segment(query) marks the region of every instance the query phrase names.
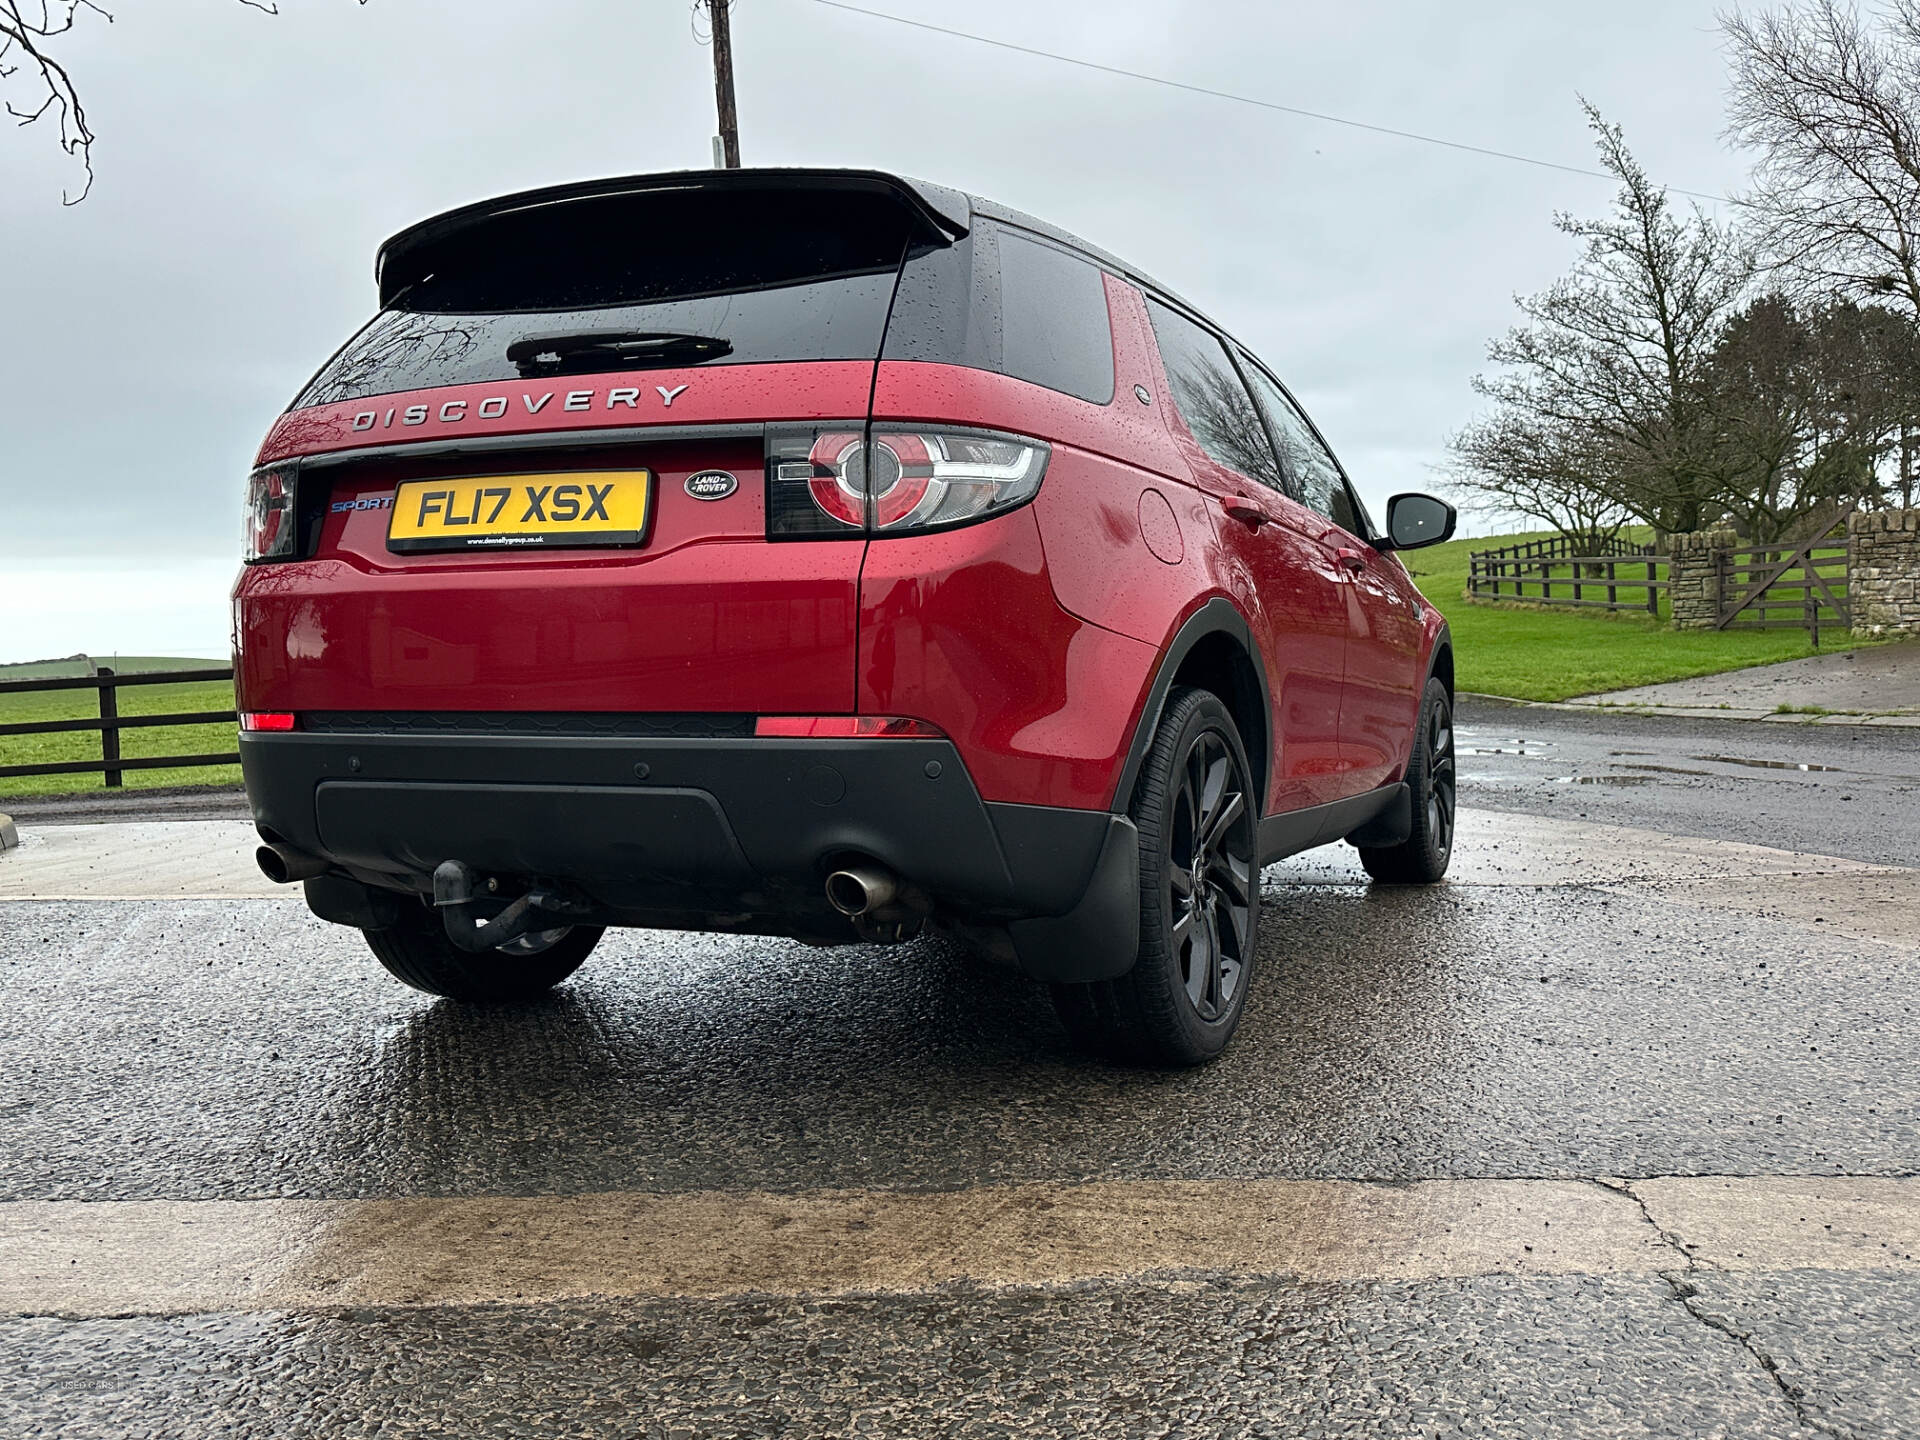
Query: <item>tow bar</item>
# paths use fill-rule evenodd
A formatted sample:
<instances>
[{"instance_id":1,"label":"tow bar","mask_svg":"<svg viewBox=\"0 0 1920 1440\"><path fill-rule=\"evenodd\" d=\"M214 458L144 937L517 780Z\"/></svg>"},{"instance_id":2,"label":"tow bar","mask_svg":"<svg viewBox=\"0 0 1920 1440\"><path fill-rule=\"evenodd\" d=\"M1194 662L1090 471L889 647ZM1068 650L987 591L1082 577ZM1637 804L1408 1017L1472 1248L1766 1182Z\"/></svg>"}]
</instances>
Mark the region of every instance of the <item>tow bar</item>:
<instances>
[{"instance_id":1,"label":"tow bar","mask_svg":"<svg viewBox=\"0 0 1920 1440\"><path fill-rule=\"evenodd\" d=\"M531 931L573 923L587 913L586 905L541 888L530 889L484 923L470 913L475 900L475 876L471 868L458 860L448 860L438 865L432 875L434 906L440 910L447 936L458 948L475 953L503 946Z\"/></svg>"}]
</instances>

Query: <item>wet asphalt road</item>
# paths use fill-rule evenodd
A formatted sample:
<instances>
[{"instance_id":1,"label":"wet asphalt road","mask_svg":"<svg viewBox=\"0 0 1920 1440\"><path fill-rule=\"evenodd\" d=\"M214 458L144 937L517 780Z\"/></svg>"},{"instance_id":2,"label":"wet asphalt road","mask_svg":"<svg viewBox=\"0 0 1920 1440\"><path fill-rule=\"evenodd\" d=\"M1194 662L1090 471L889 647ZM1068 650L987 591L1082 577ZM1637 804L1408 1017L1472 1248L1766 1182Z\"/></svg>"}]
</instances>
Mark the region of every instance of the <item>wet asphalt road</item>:
<instances>
[{"instance_id":1,"label":"wet asphalt road","mask_svg":"<svg viewBox=\"0 0 1920 1440\"><path fill-rule=\"evenodd\" d=\"M1462 751L1462 804L1488 809L1600 821L1901 865L1920 865L1920 729L1811 724L1800 721L1721 721L1534 707L1467 698L1457 713Z\"/></svg>"},{"instance_id":2,"label":"wet asphalt road","mask_svg":"<svg viewBox=\"0 0 1920 1440\"><path fill-rule=\"evenodd\" d=\"M44 1206L54 1225L161 1204L202 1228L221 1224L222 1203L495 1196L956 1193L1012 1182L1377 1180L1382 1195L1457 1181L1722 1176L1735 1192L1766 1177L1920 1176L1920 979L1906 919L1849 920L1840 907L1907 878L1859 867L1822 880L1700 846L1697 859L1622 866L1651 830L1904 866L1919 835L1920 733L1578 715L1468 704L1461 719L1468 805L1541 820L1482 824L1461 883L1429 891L1368 890L1336 853L1268 871L1261 973L1242 1036L1221 1064L1184 1076L1111 1069L1072 1053L1037 988L936 944L823 952L784 942L614 934L572 985L525 1013L433 1003L388 981L357 941L285 899L0 901L0 1212ZM1174 1268L1027 1285L959 1283L890 1292L576 1295L534 1288L492 1302L92 1307L18 1303L0 1325L0 1435L1173 1435L1910 1436L1920 1432L1920 1267L1906 1251L1852 1263L1693 1260L1647 1213L1651 1239L1676 1246L1658 1267L1525 1274L1526 1260L1408 1277L1389 1264L1333 1282L1256 1272L1201 1251ZM1638 828L1575 832L1577 858L1523 868L1560 821Z\"/></svg>"}]
</instances>

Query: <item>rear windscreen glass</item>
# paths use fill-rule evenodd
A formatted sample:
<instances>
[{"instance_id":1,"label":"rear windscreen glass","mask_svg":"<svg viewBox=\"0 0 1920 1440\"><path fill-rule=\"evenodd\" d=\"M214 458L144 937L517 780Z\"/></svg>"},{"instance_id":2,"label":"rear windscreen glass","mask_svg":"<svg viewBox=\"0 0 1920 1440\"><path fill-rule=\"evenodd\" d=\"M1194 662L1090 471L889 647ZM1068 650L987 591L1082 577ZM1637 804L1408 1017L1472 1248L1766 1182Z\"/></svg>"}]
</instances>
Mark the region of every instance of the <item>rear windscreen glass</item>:
<instances>
[{"instance_id":1,"label":"rear windscreen glass","mask_svg":"<svg viewBox=\"0 0 1920 1440\"><path fill-rule=\"evenodd\" d=\"M636 369L790 361L873 360L879 350L910 223L904 210L886 196L838 191L719 191L690 189L559 203L491 219L408 261L419 276L328 363L295 402L297 408L436 386Z\"/></svg>"}]
</instances>

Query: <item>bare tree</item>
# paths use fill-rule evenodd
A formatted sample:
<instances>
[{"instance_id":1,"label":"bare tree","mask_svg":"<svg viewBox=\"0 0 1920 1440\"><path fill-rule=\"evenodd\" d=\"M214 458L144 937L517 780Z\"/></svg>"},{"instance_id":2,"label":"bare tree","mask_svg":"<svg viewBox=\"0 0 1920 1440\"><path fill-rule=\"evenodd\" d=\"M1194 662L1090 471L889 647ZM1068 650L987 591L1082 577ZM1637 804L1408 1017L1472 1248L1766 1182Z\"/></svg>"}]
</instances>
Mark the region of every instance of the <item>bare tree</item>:
<instances>
[{"instance_id":1,"label":"bare tree","mask_svg":"<svg viewBox=\"0 0 1920 1440\"><path fill-rule=\"evenodd\" d=\"M90 192L95 177L91 158L95 135L72 75L56 53L84 14L112 24L113 15L96 0L0 0L0 88L25 95L18 99L10 92L4 102L6 114L24 127L50 118L56 128L60 148L80 162L86 178L77 196L63 193L63 204L77 204ZM279 14L276 0L236 0L241 5L270 14Z\"/></svg>"},{"instance_id":2,"label":"bare tree","mask_svg":"<svg viewBox=\"0 0 1920 1440\"><path fill-rule=\"evenodd\" d=\"M1892 296L1911 313L1920 314L1920 0L1894 0L1878 25L1869 25L1843 0L1812 0L1804 6L1751 16L1737 12L1722 18L1733 65L1729 136L1759 151L1751 200L1770 258L1813 293Z\"/></svg>"},{"instance_id":3,"label":"bare tree","mask_svg":"<svg viewBox=\"0 0 1920 1440\"><path fill-rule=\"evenodd\" d=\"M26 87L38 95L38 103L22 106L9 97L5 103L6 113L20 125L30 125L50 115L55 117L61 147L70 155L79 155L86 172L86 184L78 197L63 196L63 203L77 203L91 188L93 177L90 156L93 135L82 103L67 68L48 51L49 44L72 30L78 12L84 8L110 21L112 17L89 0L45 0L36 7L33 0L0 0L0 83L10 82L26 71Z\"/></svg>"},{"instance_id":4,"label":"bare tree","mask_svg":"<svg viewBox=\"0 0 1920 1440\"><path fill-rule=\"evenodd\" d=\"M1599 498L1665 532L1691 530L1717 517L1712 459L1713 426L1701 380L1704 363L1752 277L1752 265L1741 239L1697 209L1680 216L1627 150L1621 131L1588 105L1586 111L1601 163L1620 183L1612 213L1595 220L1560 214L1555 224L1584 247L1571 271L1544 292L1515 299L1527 321L1490 344L1489 357L1501 370L1474 380L1476 390L1494 403L1492 413L1454 438L1452 474L1460 487L1485 499L1512 496L1553 473L1566 485L1583 479ZM1583 478L1567 468L1576 463L1593 467Z\"/></svg>"},{"instance_id":5,"label":"bare tree","mask_svg":"<svg viewBox=\"0 0 1920 1440\"><path fill-rule=\"evenodd\" d=\"M1569 542L1576 554L1602 555L1632 515L1609 492L1616 487L1605 479L1619 466L1619 456L1591 448L1593 433L1570 430L1521 412L1502 409L1463 432L1452 441L1452 458L1442 471L1455 487L1472 496L1468 507L1498 520L1517 515L1544 524Z\"/></svg>"}]
</instances>

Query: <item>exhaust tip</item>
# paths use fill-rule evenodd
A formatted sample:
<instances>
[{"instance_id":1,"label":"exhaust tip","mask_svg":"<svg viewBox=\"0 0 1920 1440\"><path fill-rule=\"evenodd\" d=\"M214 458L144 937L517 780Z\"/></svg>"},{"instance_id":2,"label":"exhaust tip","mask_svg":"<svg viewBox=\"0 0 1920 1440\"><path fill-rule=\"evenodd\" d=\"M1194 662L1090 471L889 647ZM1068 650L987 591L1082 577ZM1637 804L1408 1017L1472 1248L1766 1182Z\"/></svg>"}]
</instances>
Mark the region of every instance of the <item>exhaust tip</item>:
<instances>
[{"instance_id":1,"label":"exhaust tip","mask_svg":"<svg viewBox=\"0 0 1920 1440\"><path fill-rule=\"evenodd\" d=\"M329 861L279 844L266 843L257 848L255 858L262 873L273 883L286 884L320 876L329 869Z\"/></svg>"},{"instance_id":2,"label":"exhaust tip","mask_svg":"<svg viewBox=\"0 0 1920 1440\"><path fill-rule=\"evenodd\" d=\"M826 879L826 897L834 908L850 918L858 918L886 905L894 899L898 890L897 880L891 873L877 867L855 866L834 871Z\"/></svg>"}]
</instances>

